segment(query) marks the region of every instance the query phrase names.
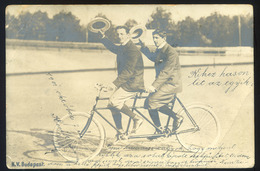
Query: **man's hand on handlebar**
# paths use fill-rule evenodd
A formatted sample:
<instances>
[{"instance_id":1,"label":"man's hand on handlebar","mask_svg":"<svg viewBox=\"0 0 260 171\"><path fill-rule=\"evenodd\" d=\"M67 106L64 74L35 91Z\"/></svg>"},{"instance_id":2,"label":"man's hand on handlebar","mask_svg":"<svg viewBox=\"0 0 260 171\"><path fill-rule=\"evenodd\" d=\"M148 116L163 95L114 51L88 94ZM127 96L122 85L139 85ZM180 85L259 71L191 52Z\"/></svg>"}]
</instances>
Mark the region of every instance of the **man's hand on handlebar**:
<instances>
[{"instance_id":1,"label":"man's hand on handlebar","mask_svg":"<svg viewBox=\"0 0 260 171\"><path fill-rule=\"evenodd\" d=\"M112 84L104 85L100 83L96 83L95 86L96 89L100 91L101 91L101 90L105 92L110 91L112 91L118 89L115 85L111 83Z\"/></svg>"},{"instance_id":2,"label":"man's hand on handlebar","mask_svg":"<svg viewBox=\"0 0 260 171\"><path fill-rule=\"evenodd\" d=\"M118 89L113 83L111 83L107 85L108 91L114 91Z\"/></svg>"},{"instance_id":3,"label":"man's hand on handlebar","mask_svg":"<svg viewBox=\"0 0 260 171\"><path fill-rule=\"evenodd\" d=\"M151 93L156 92L156 88L151 85L151 86L146 87L146 90L144 90L148 93Z\"/></svg>"}]
</instances>

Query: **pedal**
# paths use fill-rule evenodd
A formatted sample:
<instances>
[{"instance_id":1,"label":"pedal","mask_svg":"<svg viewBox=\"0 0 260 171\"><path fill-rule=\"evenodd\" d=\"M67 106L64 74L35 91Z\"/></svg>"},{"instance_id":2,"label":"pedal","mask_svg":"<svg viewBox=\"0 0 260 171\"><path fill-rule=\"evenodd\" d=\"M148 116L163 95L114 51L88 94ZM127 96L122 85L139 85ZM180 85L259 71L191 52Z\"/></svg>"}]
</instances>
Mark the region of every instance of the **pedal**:
<instances>
[{"instance_id":1,"label":"pedal","mask_svg":"<svg viewBox=\"0 0 260 171\"><path fill-rule=\"evenodd\" d=\"M117 144L119 141L118 139L117 141L115 141L109 144L107 144L107 147L110 147Z\"/></svg>"},{"instance_id":2,"label":"pedal","mask_svg":"<svg viewBox=\"0 0 260 171\"><path fill-rule=\"evenodd\" d=\"M109 147L117 144L121 142L121 143L125 143L123 142L128 140L128 136L124 134L120 134L122 135L116 135L116 139L115 137L116 140L115 140L111 143L107 145Z\"/></svg>"}]
</instances>

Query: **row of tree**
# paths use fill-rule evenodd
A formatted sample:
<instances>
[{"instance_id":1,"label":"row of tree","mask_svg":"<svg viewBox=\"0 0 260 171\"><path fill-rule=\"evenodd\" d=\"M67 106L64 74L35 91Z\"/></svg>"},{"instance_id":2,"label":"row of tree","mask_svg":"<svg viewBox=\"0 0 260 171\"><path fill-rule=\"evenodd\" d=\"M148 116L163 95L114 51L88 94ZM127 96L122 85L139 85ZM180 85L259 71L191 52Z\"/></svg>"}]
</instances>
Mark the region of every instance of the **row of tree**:
<instances>
[{"instance_id":1,"label":"row of tree","mask_svg":"<svg viewBox=\"0 0 260 171\"><path fill-rule=\"evenodd\" d=\"M48 16L46 12L39 11L32 14L29 12L21 13L18 17L14 17L14 16L7 13L6 18L6 37L12 39L35 40L58 41L86 42L86 28L80 25L80 20L78 19L70 12L67 13L63 11L57 14L51 19Z\"/></svg>"},{"instance_id":2,"label":"row of tree","mask_svg":"<svg viewBox=\"0 0 260 171\"><path fill-rule=\"evenodd\" d=\"M161 29L167 31L167 41L171 44L177 46L209 46L213 47L230 46L253 46L253 17L249 14L245 16L235 16L231 17L214 13L209 16L200 18L199 20L195 20L190 17L187 17L183 20L176 23L171 19L171 13L160 7L158 7L151 15L151 19L146 24L147 29ZM71 12L65 12L63 11L55 15L50 19L46 12L39 11L32 14L28 12L22 13L17 17L14 16L7 13L6 18L6 37L12 39L37 40L55 41L90 42L98 42L98 35L87 30L87 26L80 25L80 20L74 16ZM111 25L110 29L106 33L109 38L115 42L119 42L115 30L115 26L110 19L100 13L95 17L103 17L110 21ZM135 20L129 19L124 25L130 28L138 24ZM88 32L88 36L86 38L86 32Z\"/></svg>"},{"instance_id":3,"label":"row of tree","mask_svg":"<svg viewBox=\"0 0 260 171\"><path fill-rule=\"evenodd\" d=\"M155 28L163 29L168 32L168 41L170 44L174 44L178 46L211 46L215 47L232 46L240 46L238 45L247 46L253 46L253 17L249 15L243 16L235 16L231 17L223 15L221 15L216 12L207 17L202 17L196 21L190 17L187 17L183 20L177 23L173 22L171 18L171 13L166 11L162 8L157 8L155 12L151 16L152 20L145 25L149 29L157 29Z\"/></svg>"}]
</instances>

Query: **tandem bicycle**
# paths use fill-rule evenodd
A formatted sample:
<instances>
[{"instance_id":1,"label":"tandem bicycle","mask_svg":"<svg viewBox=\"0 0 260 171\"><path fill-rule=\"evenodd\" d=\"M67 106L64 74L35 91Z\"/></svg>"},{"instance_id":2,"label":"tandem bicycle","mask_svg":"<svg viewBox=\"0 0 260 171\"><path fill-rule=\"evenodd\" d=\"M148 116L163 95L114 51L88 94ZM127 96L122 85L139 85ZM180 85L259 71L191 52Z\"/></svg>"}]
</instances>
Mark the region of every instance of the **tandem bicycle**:
<instances>
[{"instance_id":1,"label":"tandem bicycle","mask_svg":"<svg viewBox=\"0 0 260 171\"><path fill-rule=\"evenodd\" d=\"M175 132L170 129L170 124L171 117L169 116L162 130L152 123L140 110L144 108L143 106L138 106L137 103L140 99L144 99L148 96L140 92L133 98L133 103L131 107L132 111L138 114L153 127L157 130L158 134L131 134L130 126L131 122L131 118L129 118L125 131L122 135L128 139L151 138L156 138L163 137L168 138L174 136L176 136L179 143L187 150L191 152L196 152L205 150L208 147L213 147L218 141L220 134L219 122L211 107L205 104L197 103L185 106L175 93L173 100L168 104L172 111L178 102L180 107L177 114L183 116L184 118L182 125ZM104 110L108 110L108 107L99 107L97 106L100 101L104 101L110 99L107 97L101 97L101 92L107 91L106 87L100 84L96 84L97 94L94 105L89 113L81 112L75 112L71 115L66 115L59 119L54 129L54 142L55 150L66 159L72 162L81 162L92 159L99 154L104 146L105 146L106 136L105 130L103 126L94 116L98 115L114 129L118 131L114 124L109 121L101 111ZM118 136L119 141L122 137Z\"/></svg>"}]
</instances>

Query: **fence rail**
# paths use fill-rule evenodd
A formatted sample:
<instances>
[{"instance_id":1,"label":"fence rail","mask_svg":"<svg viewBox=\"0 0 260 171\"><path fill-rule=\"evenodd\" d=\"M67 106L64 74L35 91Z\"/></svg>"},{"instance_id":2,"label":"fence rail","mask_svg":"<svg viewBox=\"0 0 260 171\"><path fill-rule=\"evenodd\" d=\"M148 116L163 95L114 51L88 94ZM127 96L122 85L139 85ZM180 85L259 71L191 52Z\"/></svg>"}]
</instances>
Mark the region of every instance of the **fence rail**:
<instances>
[{"instance_id":1,"label":"fence rail","mask_svg":"<svg viewBox=\"0 0 260 171\"><path fill-rule=\"evenodd\" d=\"M11 73L7 73L6 76L14 76L31 75L35 75L51 73L70 73L81 72L85 72L108 71L112 71L117 69L115 68L94 68L92 69L87 69L69 70L57 70L49 71L31 72L27 72ZM182 68L202 67L207 66L229 66L246 65L252 65L255 63L251 62L239 62L235 63L228 63L210 64L206 64L188 65L181 65ZM146 69L153 69L155 68L151 66L147 66L143 68Z\"/></svg>"},{"instance_id":2,"label":"fence rail","mask_svg":"<svg viewBox=\"0 0 260 171\"><path fill-rule=\"evenodd\" d=\"M15 48L22 47L39 49L43 48L52 49L70 49L89 50L106 50L106 48L100 43L75 42L63 42L51 41L29 40L7 39L6 40L6 47L10 47ZM251 47L176 47L176 49L180 55L215 55L220 56L231 55L235 55L252 56L253 54L253 48Z\"/></svg>"}]
</instances>

